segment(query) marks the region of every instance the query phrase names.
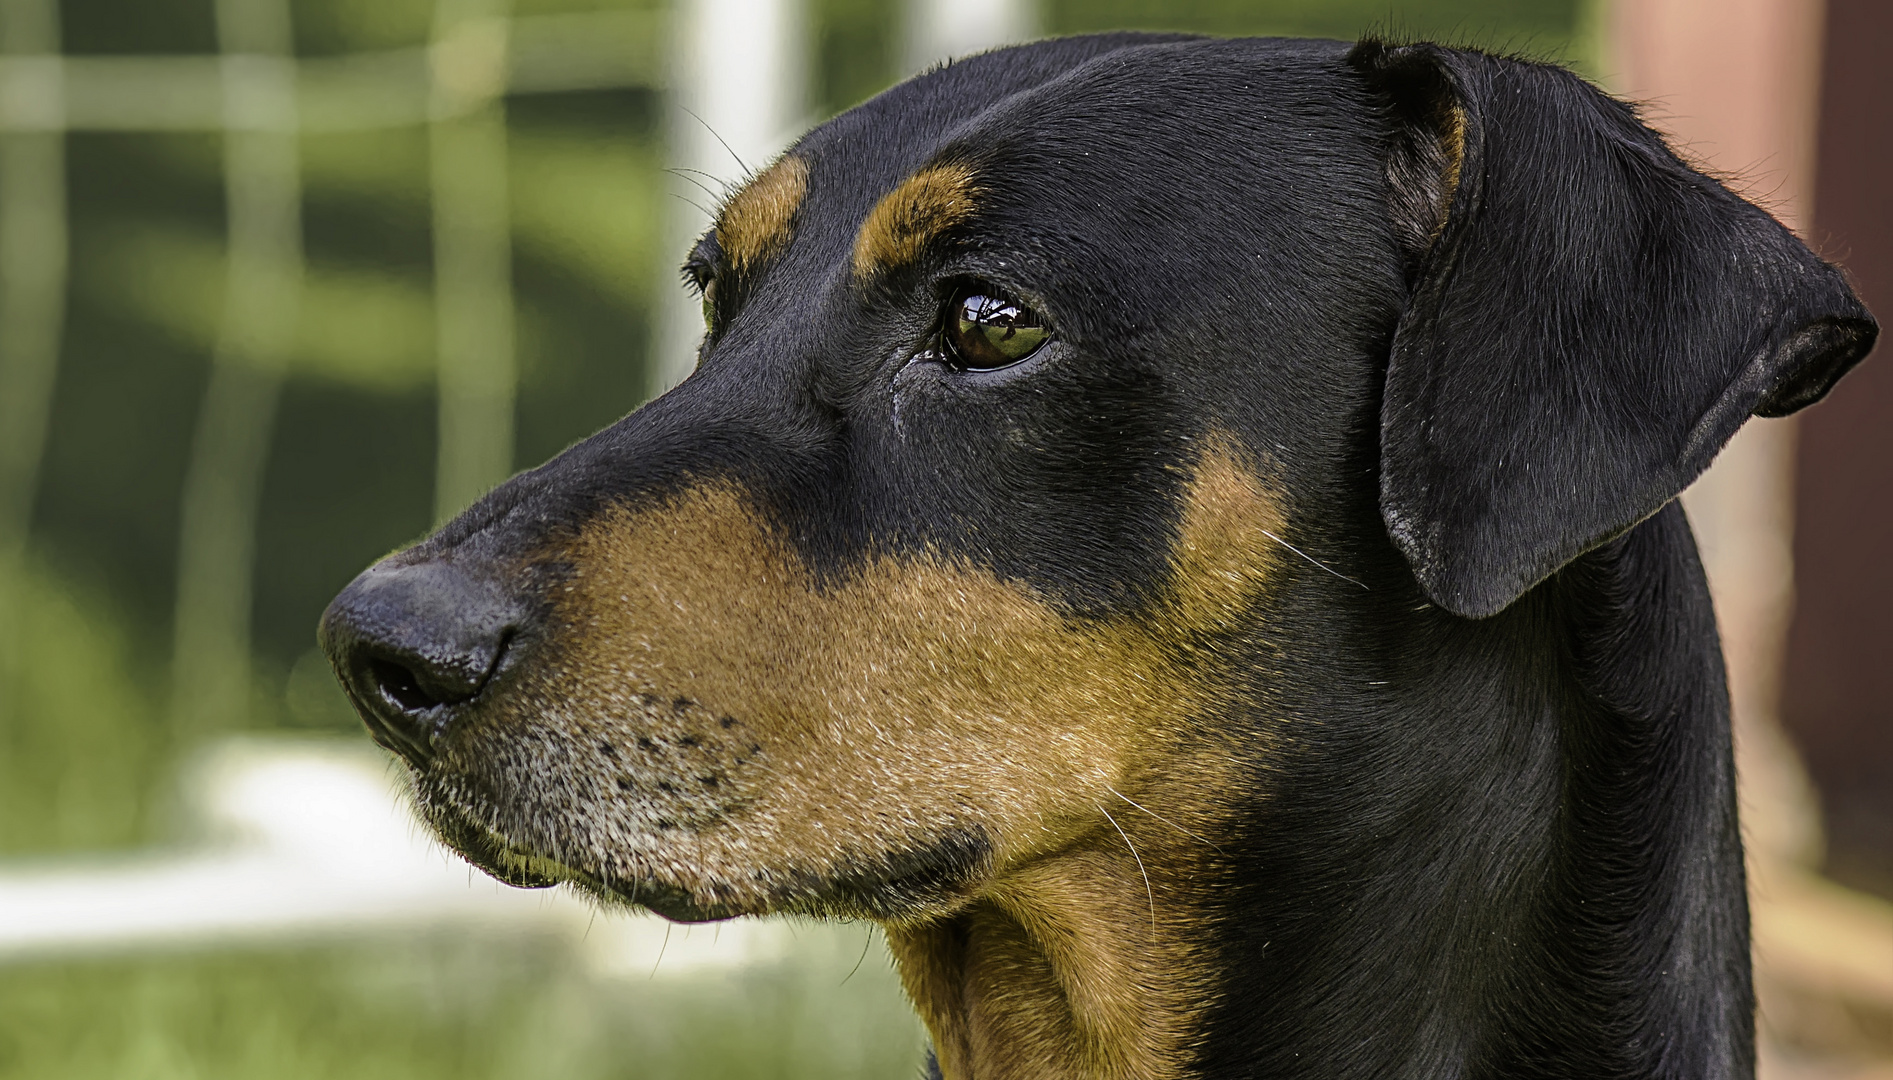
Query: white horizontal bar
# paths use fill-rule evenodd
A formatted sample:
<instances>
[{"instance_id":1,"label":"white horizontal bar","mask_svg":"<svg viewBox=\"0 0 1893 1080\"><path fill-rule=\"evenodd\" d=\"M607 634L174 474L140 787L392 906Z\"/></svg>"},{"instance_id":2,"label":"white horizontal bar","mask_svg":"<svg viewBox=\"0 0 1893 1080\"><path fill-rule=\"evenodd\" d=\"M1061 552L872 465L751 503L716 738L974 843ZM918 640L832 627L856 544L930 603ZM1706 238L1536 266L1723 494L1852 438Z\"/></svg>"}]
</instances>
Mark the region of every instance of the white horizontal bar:
<instances>
[{"instance_id":1,"label":"white horizontal bar","mask_svg":"<svg viewBox=\"0 0 1893 1080\"><path fill-rule=\"evenodd\" d=\"M772 960L793 947L795 929L781 920L743 920L719 927L673 928L652 916L601 911L565 890L527 891L500 885L439 846L409 812L382 756L354 746L251 737L229 740L193 769L185 787L206 845L193 853L0 865L0 963L53 956L345 936L447 925L504 933L552 934L583 943L588 963L606 974L670 974Z\"/></svg>"}]
</instances>

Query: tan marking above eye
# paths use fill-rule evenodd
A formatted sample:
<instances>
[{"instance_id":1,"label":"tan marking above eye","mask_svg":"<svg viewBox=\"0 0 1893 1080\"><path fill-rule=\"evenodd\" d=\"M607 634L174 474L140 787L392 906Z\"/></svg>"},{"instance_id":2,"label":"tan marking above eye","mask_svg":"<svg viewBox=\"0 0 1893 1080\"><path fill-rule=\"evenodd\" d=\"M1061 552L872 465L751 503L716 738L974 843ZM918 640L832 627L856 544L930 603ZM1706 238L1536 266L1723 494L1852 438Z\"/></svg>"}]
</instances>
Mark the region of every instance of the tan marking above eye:
<instances>
[{"instance_id":1,"label":"tan marking above eye","mask_svg":"<svg viewBox=\"0 0 1893 1080\"><path fill-rule=\"evenodd\" d=\"M717 243L730 265L739 271L748 269L780 253L792 236L794 220L807 193L808 165L803 159L790 155L782 158L758 175L728 200L717 217L716 228Z\"/></svg>"},{"instance_id":2,"label":"tan marking above eye","mask_svg":"<svg viewBox=\"0 0 1893 1080\"><path fill-rule=\"evenodd\" d=\"M914 174L881 198L865 219L857 235L853 251L853 270L856 277L863 280L887 269L912 263L931 239L973 215L979 190L972 167L961 162L928 167Z\"/></svg>"}]
</instances>

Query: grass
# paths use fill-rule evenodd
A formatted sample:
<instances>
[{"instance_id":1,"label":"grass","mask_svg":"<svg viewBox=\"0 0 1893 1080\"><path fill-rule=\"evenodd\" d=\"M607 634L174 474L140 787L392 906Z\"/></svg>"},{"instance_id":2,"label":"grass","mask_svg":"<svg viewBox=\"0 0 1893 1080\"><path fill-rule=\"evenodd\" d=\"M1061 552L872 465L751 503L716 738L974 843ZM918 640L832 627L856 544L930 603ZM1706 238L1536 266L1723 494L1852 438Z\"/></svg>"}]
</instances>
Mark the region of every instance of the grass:
<instances>
[{"instance_id":1,"label":"grass","mask_svg":"<svg viewBox=\"0 0 1893 1080\"><path fill-rule=\"evenodd\" d=\"M563 1080L845 1080L918 1076L923 1046L921 1030L902 1000L885 951L876 945L861 960L864 930L858 927L804 927L791 953L765 966L696 975L593 975L574 948L553 939L501 939L446 936L0 967L0 1076L10 1080L341 1080L516 1080L542 1077Z\"/></svg>"}]
</instances>

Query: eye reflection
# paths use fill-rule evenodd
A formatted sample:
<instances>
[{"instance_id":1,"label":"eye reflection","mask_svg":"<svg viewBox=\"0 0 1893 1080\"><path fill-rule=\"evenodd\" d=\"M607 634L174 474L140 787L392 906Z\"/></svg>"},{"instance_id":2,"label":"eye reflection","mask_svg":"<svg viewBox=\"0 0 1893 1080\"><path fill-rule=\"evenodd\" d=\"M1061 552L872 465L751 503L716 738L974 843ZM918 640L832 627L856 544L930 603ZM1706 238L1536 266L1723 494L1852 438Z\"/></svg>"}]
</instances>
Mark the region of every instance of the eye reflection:
<instances>
[{"instance_id":1,"label":"eye reflection","mask_svg":"<svg viewBox=\"0 0 1893 1080\"><path fill-rule=\"evenodd\" d=\"M1039 313L1013 300L983 289L960 293L951 307L945 333L954 366L964 369L985 370L1003 367L1020 362L1036 352L1049 337L1049 331Z\"/></svg>"}]
</instances>

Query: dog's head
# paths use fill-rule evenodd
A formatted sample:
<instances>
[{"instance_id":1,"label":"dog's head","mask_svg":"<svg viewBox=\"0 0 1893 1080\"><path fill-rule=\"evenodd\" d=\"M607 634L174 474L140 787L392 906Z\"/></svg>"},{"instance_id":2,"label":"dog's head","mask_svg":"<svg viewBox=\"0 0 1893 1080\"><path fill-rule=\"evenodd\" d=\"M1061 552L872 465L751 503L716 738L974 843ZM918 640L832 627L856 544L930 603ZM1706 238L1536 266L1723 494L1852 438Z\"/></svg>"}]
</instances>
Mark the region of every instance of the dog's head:
<instances>
[{"instance_id":1,"label":"dog's head","mask_svg":"<svg viewBox=\"0 0 1893 1080\"><path fill-rule=\"evenodd\" d=\"M676 389L552 461L501 486L430 538L364 572L324 616L325 646L376 737L411 762L423 811L449 842L502 879L526 885L567 879L685 920L791 909L919 923L1027 878L1050 856L1108 841L1126 816L1164 835L1207 837L1246 803L1296 739L1255 719L1306 649L1353 647L1318 628L1339 612L1437 605L1433 618L1490 617L1572 559L1649 517L1691 480L1749 414L1783 414L1817 399L1871 345L1873 325L1838 275L1766 215L1682 164L1628 110L1561 70L1432 47L1101 36L1006 49L930 72L820 126L731 196L687 262L708 319L696 372Z\"/></svg>"}]
</instances>

